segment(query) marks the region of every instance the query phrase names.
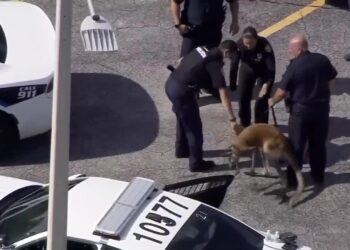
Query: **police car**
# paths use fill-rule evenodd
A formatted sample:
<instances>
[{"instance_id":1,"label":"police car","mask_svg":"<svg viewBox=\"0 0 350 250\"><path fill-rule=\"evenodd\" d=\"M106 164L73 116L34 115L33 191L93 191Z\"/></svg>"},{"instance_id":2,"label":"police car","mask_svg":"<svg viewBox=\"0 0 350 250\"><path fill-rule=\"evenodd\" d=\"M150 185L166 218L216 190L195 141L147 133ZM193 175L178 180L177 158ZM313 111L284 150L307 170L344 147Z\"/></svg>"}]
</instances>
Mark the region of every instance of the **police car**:
<instances>
[{"instance_id":1,"label":"police car","mask_svg":"<svg viewBox=\"0 0 350 250\"><path fill-rule=\"evenodd\" d=\"M68 238L67 250L162 250L255 250L292 249L309 250L309 247L297 247L294 234L283 234L259 232L233 217L215 208L190 198L164 190L152 180L136 177L130 183L111 179L95 177L87 177L82 174L69 177L67 234ZM48 200L48 185L8 177L0 176L0 249L18 249L23 250L46 249ZM194 187L188 186L186 189Z\"/></svg>"},{"instance_id":2,"label":"police car","mask_svg":"<svg viewBox=\"0 0 350 250\"><path fill-rule=\"evenodd\" d=\"M26 138L43 133L49 130L51 126L51 100L54 59L55 32L52 23L44 12L37 6L23 2L13 1L0 1L0 153L20 139Z\"/></svg>"}]
</instances>

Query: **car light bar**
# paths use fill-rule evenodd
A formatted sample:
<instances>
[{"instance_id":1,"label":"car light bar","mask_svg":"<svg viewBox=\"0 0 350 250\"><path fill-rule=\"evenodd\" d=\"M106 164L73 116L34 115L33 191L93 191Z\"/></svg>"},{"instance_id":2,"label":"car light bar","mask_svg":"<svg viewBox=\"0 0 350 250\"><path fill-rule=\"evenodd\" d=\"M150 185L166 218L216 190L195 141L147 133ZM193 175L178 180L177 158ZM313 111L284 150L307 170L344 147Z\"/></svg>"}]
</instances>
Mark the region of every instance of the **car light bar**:
<instances>
[{"instance_id":1,"label":"car light bar","mask_svg":"<svg viewBox=\"0 0 350 250\"><path fill-rule=\"evenodd\" d=\"M120 235L125 227L129 224L128 223L150 195L152 192L156 191L156 186L154 181L145 178L135 177L129 184L101 220L98 224L93 234L113 239L120 240Z\"/></svg>"}]
</instances>

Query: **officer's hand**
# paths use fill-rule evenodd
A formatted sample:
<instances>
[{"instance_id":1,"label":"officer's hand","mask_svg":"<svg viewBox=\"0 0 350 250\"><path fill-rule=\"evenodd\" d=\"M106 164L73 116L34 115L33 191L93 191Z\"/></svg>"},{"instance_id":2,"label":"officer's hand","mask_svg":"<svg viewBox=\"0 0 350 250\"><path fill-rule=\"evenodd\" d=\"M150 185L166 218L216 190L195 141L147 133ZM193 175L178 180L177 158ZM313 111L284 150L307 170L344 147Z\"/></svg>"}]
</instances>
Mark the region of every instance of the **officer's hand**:
<instances>
[{"instance_id":1,"label":"officer's hand","mask_svg":"<svg viewBox=\"0 0 350 250\"><path fill-rule=\"evenodd\" d=\"M238 33L239 29L239 27L237 23L232 22L230 26L230 31L229 31L231 35L234 35Z\"/></svg>"},{"instance_id":2,"label":"officer's hand","mask_svg":"<svg viewBox=\"0 0 350 250\"><path fill-rule=\"evenodd\" d=\"M268 100L268 104L270 108L274 107L275 103L273 99L274 98L269 98Z\"/></svg>"},{"instance_id":3,"label":"officer's hand","mask_svg":"<svg viewBox=\"0 0 350 250\"><path fill-rule=\"evenodd\" d=\"M238 123L236 122L230 122L231 126L231 129L234 135L235 136L239 135L242 131L245 128Z\"/></svg>"},{"instance_id":4,"label":"officer's hand","mask_svg":"<svg viewBox=\"0 0 350 250\"><path fill-rule=\"evenodd\" d=\"M178 28L180 35L183 35L189 33L190 30L190 26L183 24L181 24Z\"/></svg>"},{"instance_id":5,"label":"officer's hand","mask_svg":"<svg viewBox=\"0 0 350 250\"><path fill-rule=\"evenodd\" d=\"M259 93L258 97L260 98L264 97L267 93L268 85L267 83L264 83Z\"/></svg>"}]
</instances>

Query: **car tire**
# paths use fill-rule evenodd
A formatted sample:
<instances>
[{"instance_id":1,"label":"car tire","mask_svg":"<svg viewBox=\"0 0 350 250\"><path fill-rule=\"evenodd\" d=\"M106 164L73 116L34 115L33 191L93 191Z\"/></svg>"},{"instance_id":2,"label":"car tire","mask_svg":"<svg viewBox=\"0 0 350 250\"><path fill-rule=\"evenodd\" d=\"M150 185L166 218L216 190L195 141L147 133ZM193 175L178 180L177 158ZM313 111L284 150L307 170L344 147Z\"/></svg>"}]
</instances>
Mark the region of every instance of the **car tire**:
<instances>
[{"instance_id":1,"label":"car tire","mask_svg":"<svg viewBox=\"0 0 350 250\"><path fill-rule=\"evenodd\" d=\"M3 157L10 153L18 142L19 140L19 136L17 127L14 121L8 115L4 115L0 114L0 157Z\"/></svg>"}]
</instances>

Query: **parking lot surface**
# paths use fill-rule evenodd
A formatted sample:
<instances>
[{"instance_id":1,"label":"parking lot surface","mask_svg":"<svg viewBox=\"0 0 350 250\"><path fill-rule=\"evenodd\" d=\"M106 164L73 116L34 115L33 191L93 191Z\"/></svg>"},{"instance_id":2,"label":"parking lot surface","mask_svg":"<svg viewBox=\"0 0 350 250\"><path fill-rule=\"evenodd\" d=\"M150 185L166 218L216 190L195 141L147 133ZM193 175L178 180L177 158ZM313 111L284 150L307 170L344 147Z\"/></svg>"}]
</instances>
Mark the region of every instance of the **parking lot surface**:
<instances>
[{"instance_id":1,"label":"parking lot surface","mask_svg":"<svg viewBox=\"0 0 350 250\"><path fill-rule=\"evenodd\" d=\"M181 42L171 20L168 1L154 0L104 0L95 2L95 10L110 21L116 32L119 48L117 53L84 53L79 31L81 21L89 14L86 1L74 1L72 36L72 102L71 121L70 174L83 173L88 175L109 177L127 181L136 176L148 177L166 184L208 175L234 173L228 167L225 153L230 143L229 125L223 106L205 95L200 101L204 132L205 157L214 160L218 165L213 172L196 174L189 172L187 159L174 159L175 118L163 87L169 73L165 66L177 59ZM276 80L280 79L288 63L287 44L291 35L302 33L309 38L310 50L327 55L339 72L337 83L332 92L330 132L328 147L328 163L325 188L321 190L314 187L308 175L309 169L306 165L304 170L307 186L300 203L293 209L288 209L286 204L280 204L277 196L279 185L272 186L265 195L260 195L255 189L274 183L277 179L263 178L253 178L244 174L250 163L247 158L242 165L243 169L230 187L221 208L252 226L265 230L292 231L298 234L303 243L317 250L341 250L350 249L350 217L349 213L350 193L350 64L343 60L343 55L350 52L350 11L326 5L268 37L273 47L278 61ZM13 154L0 162L0 174L47 183L49 175L49 133L23 141ZM311 3L306 0L263 0L252 2L241 0L240 21L241 29L251 24L261 31ZM55 0L30 0L48 14L53 22L55 18ZM280 129L285 131L288 117L282 104L275 109ZM228 38L229 19L225 21L224 36ZM237 96L233 94L233 104L237 113Z\"/></svg>"}]
</instances>

